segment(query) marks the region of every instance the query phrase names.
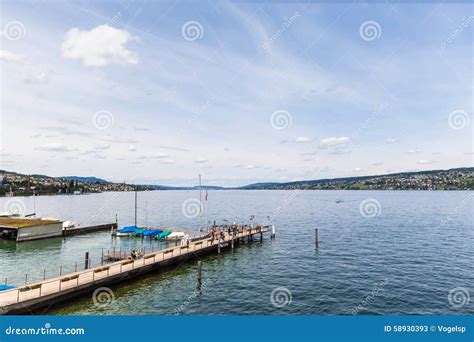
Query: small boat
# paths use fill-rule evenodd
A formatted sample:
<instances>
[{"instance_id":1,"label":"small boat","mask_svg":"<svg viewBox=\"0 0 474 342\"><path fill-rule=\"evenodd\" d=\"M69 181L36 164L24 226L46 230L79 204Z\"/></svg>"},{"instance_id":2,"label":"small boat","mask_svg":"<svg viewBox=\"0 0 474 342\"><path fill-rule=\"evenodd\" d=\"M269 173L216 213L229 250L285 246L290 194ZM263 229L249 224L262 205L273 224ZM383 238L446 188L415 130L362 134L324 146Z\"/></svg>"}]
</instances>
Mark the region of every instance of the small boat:
<instances>
[{"instance_id":1,"label":"small boat","mask_svg":"<svg viewBox=\"0 0 474 342\"><path fill-rule=\"evenodd\" d=\"M164 239L171 234L173 233L170 231L163 231L157 235L155 235L155 239Z\"/></svg>"},{"instance_id":2,"label":"small boat","mask_svg":"<svg viewBox=\"0 0 474 342\"><path fill-rule=\"evenodd\" d=\"M141 234L145 237L154 237L163 232L159 229L148 229L150 230L146 230Z\"/></svg>"},{"instance_id":3,"label":"small boat","mask_svg":"<svg viewBox=\"0 0 474 342\"><path fill-rule=\"evenodd\" d=\"M137 228L132 234L133 237L140 237L144 235L142 234L148 230L145 229Z\"/></svg>"},{"instance_id":4,"label":"small boat","mask_svg":"<svg viewBox=\"0 0 474 342\"><path fill-rule=\"evenodd\" d=\"M185 238L186 234L183 232L173 232L164 238L167 240L174 241L180 240L184 238Z\"/></svg>"},{"instance_id":5,"label":"small boat","mask_svg":"<svg viewBox=\"0 0 474 342\"><path fill-rule=\"evenodd\" d=\"M80 224L76 222L70 221L67 221L63 222L63 230L65 230L73 228L79 228L80 226Z\"/></svg>"},{"instance_id":6,"label":"small boat","mask_svg":"<svg viewBox=\"0 0 474 342\"><path fill-rule=\"evenodd\" d=\"M16 287L14 286L4 285L0 285L0 291L3 291L13 289Z\"/></svg>"},{"instance_id":7,"label":"small boat","mask_svg":"<svg viewBox=\"0 0 474 342\"><path fill-rule=\"evenodd\" d=\"M118 230L117 229L116 236L121 237L126 236L130 236L138 230L139 229L135 226L127 226L122 228Z\"/></svg>"}]
</instances>

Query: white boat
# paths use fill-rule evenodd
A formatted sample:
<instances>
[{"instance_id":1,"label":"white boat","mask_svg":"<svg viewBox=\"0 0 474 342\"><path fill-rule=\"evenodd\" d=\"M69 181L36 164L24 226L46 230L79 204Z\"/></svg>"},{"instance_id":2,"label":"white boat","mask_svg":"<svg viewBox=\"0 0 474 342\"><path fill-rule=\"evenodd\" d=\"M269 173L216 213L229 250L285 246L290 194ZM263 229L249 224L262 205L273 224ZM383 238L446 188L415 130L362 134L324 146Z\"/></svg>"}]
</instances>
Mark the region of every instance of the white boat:
<instances>
[{"instance_id":1,"label":"white boat","mask_svg":"<svg viewBox=\"0 0 474 342\"><path fill-rule=\"evenodd\" d=\"M186 234L183 232L172 232L171 234L165 237L165 239L171 241L175 241L180 240L186 237Z\"/></svg>"},{"instance_id":2,"label":"white boat","mask_svg":"<svg viewBox=\"0 0 474 342\"><path fill-rule=\"evenodd\" d=\"M64 222L63 223L63 230L74 228L79 228L80 226L80 224L76 222L70 221L66 221Z\"/></svg>"}]
</instances>

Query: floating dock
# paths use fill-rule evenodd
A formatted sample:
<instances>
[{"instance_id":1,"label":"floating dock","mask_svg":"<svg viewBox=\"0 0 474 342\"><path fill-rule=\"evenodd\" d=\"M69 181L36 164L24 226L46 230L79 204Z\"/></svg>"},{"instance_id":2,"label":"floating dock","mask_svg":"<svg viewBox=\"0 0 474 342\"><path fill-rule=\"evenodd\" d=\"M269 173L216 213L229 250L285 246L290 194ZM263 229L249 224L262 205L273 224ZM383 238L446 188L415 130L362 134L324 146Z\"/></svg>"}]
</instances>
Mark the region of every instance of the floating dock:
<instances>
[{"instance_id":1,"label":"floating dock","mask_svg":"<svg viewBox=\"0 0 474 342\"><path fill-rule=\"evenodd\" d=\"M62 235L64 236L68 236L79 235L97 231L107 230L110 231L116 230L118 226L117 223L107 223L109 224L104 224L91 226L67 228L63 229Z\"/></svg>"},{"instance_id":2,"label":"floating dock","mask_svg":"<svg viewBox=\"0 0 474 342\"><path fill-rule=\"evenodd\" d=\"M227 232L223 233L224 238L216 239L207 239L191 242L187 245L181 245L146 254L138 259L123 260L88 269L30 284L21 287L0 292L0 314L30 314L40 309L46 310L51 306L91 292L100 287L119 283L150 272L161 270L205 254L216 252L220 253L222 248L234 248L235 244L247 238L249 242L255 235L259 235L261 241L264 233L269 232L270 226L258 226L254 228L242 229L234 235Z\"/></svg>"}]
</instances>

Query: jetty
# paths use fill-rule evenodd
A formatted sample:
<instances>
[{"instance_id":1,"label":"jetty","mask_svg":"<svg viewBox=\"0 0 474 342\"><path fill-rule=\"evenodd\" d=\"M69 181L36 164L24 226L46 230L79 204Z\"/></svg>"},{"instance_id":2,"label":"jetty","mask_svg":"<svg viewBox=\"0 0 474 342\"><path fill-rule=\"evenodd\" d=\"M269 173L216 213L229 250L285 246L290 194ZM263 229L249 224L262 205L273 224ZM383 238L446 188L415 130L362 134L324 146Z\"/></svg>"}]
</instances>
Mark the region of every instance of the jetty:
<instances>
[{"instance_id":1,"label":"jetty","mask_svg":"<svg viewBox=\"0 0 474 342\"><path fill-rule=\"evenodd\" d=\"M82 226L63 228L63 221L54 219L44 219L36 218L14 217L10 216L8 217L0 217L0 239L14 240L17 242L29 241L64 236L69 236L89 233L104 230L116 231L117 227L117 223L111 223L96 225L82 227Z\"/></svg>"},{"instance_id":2,"label":"jetty","mask_svg":"<svg viewBox=\"0 0 474 342\"><path fill-rule=\"evenodd\" d=\"M15 314L31 314L41 309L46 310L52 306L79 296L93 292L97 288L125 282L135 277L156 271L164 270L169 267L198 257L202 255L213 253L220 253L223 248L233 248L246 240L251 242L256 234L262 240L263 234L272 230L272 237L274 233L274 229L267 226L254 226L239 226L237 232L227 231L219 232L219 238L208 238L184 244L145 254L137 258L129 258L91 268L88 267L87 258L84 266L84 270L32 283L16 288L0 291L0 315Z\"/></svg>"}]
</instances>

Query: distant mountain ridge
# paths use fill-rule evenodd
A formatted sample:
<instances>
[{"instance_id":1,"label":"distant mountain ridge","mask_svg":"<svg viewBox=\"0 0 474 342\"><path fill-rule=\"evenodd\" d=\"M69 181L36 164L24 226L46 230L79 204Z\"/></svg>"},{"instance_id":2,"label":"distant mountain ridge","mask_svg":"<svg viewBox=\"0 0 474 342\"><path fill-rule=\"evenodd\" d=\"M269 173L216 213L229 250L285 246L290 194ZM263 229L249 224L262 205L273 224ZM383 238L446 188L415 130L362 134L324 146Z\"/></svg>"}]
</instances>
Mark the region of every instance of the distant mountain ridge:
<instances>
[{"instance_id":1,"label":"distant mountain ridge","mask_svg":"<svg viewBox=\"0 0 474 342\"><path fill-rule=\"evenodd\" d=\"M115 183L93 176L83 177L77 176L52 177L41 175L24 175L19 173L0 170L0 196L4 195L10 190L9 186L12 185L27 195L29 186L35 185L37 193L69 192L76 189L69 189L70 186L89 192L117 191L150 190L196 190L200 188L204 190L224 190L228 189L239 190L290 190L294 189L309 190L474 190L474 167L464 167L445 170L434 170L411 172L403 172L380 175L335 178L329 179L307 180L287 182L260 182L237 187L227 187L203 185L204 186L187 186L140 185L121 183ZM57 184L51 185L49 180L54 180ZM72 180L75 184L69 184Z\"/></svg>"},{"instance_id":2,"label":"distant mountain ridge","mask_svg":"<svg viewBox=\"0 0 474 342\"><path fill-rule=\"evenodd\" d=\"M291 182L279 183L274 182L250 184L239 188L247 190L274 189L313 189L336 190L437 190L474 190L474 167L464 167L445 170L434 170L410 172L402 172L382 175L364 176L347 177L327 179L295 181Z\"/></svg>"},{"instance_id":3,"label":"distant mountain ridge","mask_svg":"<svg viewBox=\"0 0 474 342\"><path fill-rule=\"evenodd\" d=\"M78 181L82 182L97 183L103 183L101 184L112 183L108 181L103 179L91 176L90 177L70 176L67 176L63 177L56 177L54 178L60 179Z\"/></svg>"}]
</instances>

